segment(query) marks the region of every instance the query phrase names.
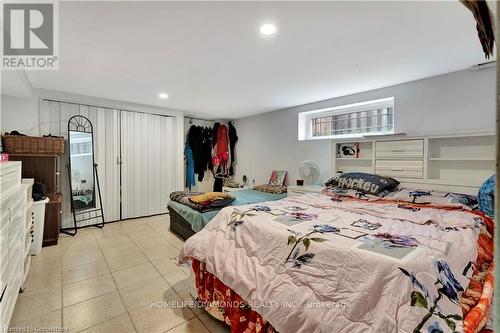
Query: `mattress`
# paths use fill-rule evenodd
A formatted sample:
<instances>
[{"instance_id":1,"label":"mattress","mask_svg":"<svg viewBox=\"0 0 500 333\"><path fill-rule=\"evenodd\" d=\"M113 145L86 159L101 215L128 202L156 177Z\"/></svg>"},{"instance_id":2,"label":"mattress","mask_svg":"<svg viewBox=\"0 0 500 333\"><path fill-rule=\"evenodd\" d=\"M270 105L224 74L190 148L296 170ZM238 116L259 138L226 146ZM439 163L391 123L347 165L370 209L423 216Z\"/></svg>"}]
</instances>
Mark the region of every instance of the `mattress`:
<instances>
[{"instance_id":1,"label":"mattress","mask_svg":"<svg viewBox=\"0 0 500 333\"><path fill-rule=\"evenodd\" d=\"M201 230L218 214L219 210L202 213L187 206L171 200L168 204L168 206L180 215L190 224L192 229L197 233ZM231 192L231 195L235 197L235 201L230 206L237 206L268 201L273 201L285 198L288 194L284 193L280 194L269 193L248 189L245 189L237 191Z\"/></svg>"}]
</instances>

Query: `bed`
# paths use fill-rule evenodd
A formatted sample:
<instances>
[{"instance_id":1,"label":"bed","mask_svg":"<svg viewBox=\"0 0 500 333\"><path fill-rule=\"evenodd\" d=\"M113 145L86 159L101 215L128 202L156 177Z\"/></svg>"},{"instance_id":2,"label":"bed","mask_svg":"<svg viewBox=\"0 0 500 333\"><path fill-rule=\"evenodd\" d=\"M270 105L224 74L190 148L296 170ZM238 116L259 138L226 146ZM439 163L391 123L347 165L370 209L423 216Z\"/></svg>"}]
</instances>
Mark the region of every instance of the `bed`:
<instances>
[{"instance_id":1,"label":"bed","mask_svg":"<svg viewBox=\"0 0 500 333\"><path fill-rule=\"evenodd\" d=\"M191 263L194 273L198 298L212 315L231 325L232 332L473 332L480 330L488 318L488 311L492 296L493 221L483 213L450 207L423 205L391 200L368 201L351 198L333 199L329 196L308 194L275 201L225 208L201 231L186 241L180 255L180 263Z\"/></svg>"},{"instance_id":2,"label":"bed","mask_svg":"<svg viewBox=\"0 0 500 333\"><path fill-rule=\"evenodd\" d=\"M168 204L168 208L170 217L170 229L179 236L184 239L187 239L196 233L200 231L218 214L220 210L216 210L202 213L187 206L171 200ZM278 200L286 197L286 193L279 194L263 192L251 189L242 189L242 190L230 192L232 196L235 197L235 201L230 205L235 206L248 204L252 204L261 202Z\"/></svg>"},{"instance_id":3,"label":"bed","mask_svg":"<svg viewBox=\"0 0 500 333\"><path fill-rule=\"evenodd\" d=\"M95 207L94 194L92 190L74 190L73 193L73 205L75 210L82 210L86 209L93 208Z\"/></svg>"}]
</instances>

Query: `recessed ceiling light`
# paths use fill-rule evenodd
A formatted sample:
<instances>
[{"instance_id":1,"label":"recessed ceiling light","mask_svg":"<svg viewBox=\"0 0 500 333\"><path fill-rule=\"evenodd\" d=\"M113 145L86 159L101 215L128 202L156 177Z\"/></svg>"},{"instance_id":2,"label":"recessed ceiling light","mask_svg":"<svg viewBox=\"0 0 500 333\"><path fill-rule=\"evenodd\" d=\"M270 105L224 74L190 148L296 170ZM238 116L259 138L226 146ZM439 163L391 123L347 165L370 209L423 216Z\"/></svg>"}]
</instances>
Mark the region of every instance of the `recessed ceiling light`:
<instances>
[{"instance_id":1,"label":"recessed ceiling light","mask_svg":"<svg viewBox=\"0 0 500 333\"><path fill-rule=\"evenodd\" d=\"M277 29L275 25L273 24L264 24L260 26L260 32L264 35L272 35L276 33Z\"/></svg>"},{"instance_id":2,"label":"recessed ceiling light","mask_svg":"<svg viewBox=\"0 0 500 333\"><path fill-rule=\"evenodd\" d=\"M158 96L160 99L167 99L169 97L167 93L159 93Z\"/></svg>"}]
</instances>

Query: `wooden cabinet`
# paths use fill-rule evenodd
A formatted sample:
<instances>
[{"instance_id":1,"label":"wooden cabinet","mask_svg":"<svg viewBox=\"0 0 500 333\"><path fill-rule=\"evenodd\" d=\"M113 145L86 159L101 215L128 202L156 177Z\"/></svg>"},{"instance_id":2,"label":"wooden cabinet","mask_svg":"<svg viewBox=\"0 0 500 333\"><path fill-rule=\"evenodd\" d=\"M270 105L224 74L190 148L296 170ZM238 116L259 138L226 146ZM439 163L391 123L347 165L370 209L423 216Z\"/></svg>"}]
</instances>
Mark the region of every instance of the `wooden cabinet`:
<instances>
[{"instance_id":1,"label":"wooden cabinet","mask_svg":"<svg viewBox=\"0 0 500 333\"><path fill-rule=\"evenodd\" d=\"M43 241L43 246L57 245L61 222L61 194L57 192L58 186L57 182L58 168L58 163L59 155L24 154L9 154L10 160L18 161L22 161L22 178L34 178L36 182L44 183L46 190L46 194L50 201L46 204Z\"/></svg>"},{"instance_id":2,"label":"wooden cabinet","mask_svg":"<svg viewBox=\"0 0 500 333\"><path fill-rule=\"evenodd\" d=\"M57 178L56 176L58 172L58 155L30 155L10 154L9 156L10 160L21 161L22 163L22 178L34 178L36 182L40 182L45 185L47 193L57 193Z\"/></svg>"}]
</instances>

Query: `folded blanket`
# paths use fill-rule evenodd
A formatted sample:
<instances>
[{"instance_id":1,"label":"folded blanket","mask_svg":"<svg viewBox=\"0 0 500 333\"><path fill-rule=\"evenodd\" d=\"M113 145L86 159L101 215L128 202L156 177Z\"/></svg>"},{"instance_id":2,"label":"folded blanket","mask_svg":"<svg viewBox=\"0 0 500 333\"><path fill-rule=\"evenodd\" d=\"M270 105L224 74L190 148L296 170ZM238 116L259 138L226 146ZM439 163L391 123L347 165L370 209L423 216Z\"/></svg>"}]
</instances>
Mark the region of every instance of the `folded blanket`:
<instances>
[{"instance_id":1,"label":"folded blanket","mask_svg":"<svg viewBox=\"0 0 500 333\"><path fill-rule=\"evenodd\" d=\"M252 189L262 192L279 194L288 192L287 191L287 186L286 186L263 184L264 185L257 185Z\"/></svg>"},{"instance_id":2,"label":"folded blanket","mask_svg":"<svg viewBox=\"0 0 500 333\"><path fill-rule=\"evenodd\" d=\"M206 203L218 200L227 199L232 198L229 194L221 192L208 192L202 194L194 195L189 198L191 202L199 204Z\"/></svg>"},{"instance_id":3,"label":"folded blanket","mask_svg":"<svg viewBox=\"0 0 500 333\"><path fill-rule=\"evenodd\" d=\"M170 193L170 200L180 203L189 207L202 213L211 211L218 210L228 205L236 199L229 196L229 194L227 198L217 200L207 201L200 203L192 202L190 198L202 195L204 194L200 192L193 192L178 191Z\"/></svg>"}]
</instances>

